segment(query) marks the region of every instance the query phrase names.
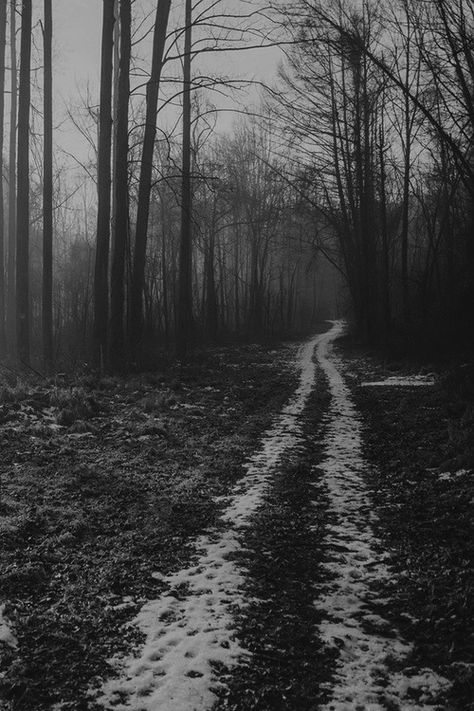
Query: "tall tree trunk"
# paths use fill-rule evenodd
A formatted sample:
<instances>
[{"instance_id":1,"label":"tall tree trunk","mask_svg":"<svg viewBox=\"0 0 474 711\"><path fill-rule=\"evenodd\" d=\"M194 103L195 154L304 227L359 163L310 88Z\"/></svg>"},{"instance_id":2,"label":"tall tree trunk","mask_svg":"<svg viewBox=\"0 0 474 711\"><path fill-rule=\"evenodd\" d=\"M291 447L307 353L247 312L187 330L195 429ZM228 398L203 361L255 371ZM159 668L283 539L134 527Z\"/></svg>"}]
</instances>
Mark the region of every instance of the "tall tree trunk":
<instances>
[{"instance_id":1,"label":"tall tree trunk","mask_svg":"<svg viewBox=\"0 0 474 711\"><path fill-rule=\"evenodd\" d=\"M184 65L183 88L183 131L182 154L182 179L181 212L180 258L179 267L179 305L177 343L177 352L179 357L184 357L187 349L193 320L192 307L192 197L191 174L191 57L192 23L192 0L186 0L185 21Z\"/></svg>"},{"instance_id":2,"label":"tall tree trunk","mask_svg":"<svg viewBox=\"0 0 474 711\"><path fill-rule=\"evenodd\" d=\"M3 189L3 178L4 114L5 78L5 60L6 38L6 18L7 0L0 0L0 355L4 355L6 350L5 313L5 296L6 292L5 273L5 262L4 258L5 250L5 229L4 212Z\"/></svg>"},{"instance_id":3,"label":"tall tree trunk","mask_svg":"<svg viewBox=\"0 0 474 711\"><path fill-rule=\"evenodd\" d=\"M146 90L146 110L145 127L141 159L134 257L131 290L130 315L130 344L134 350L143 335L143 298L146 252L151 184L153 155L156 133L157 111L159 89L171 0L158 0L154 30L151 75Z\"/></svg>"},{"instance_id":4,"label":"tall tree trunk","mask_svg":"<svg viewBox=\"0 0 474 711\"><path fill-rule=\"evenodd\" d=\"M52 102L52 0L44 0L44 151L43 206L43 288L42 301L43 333L43 357L46 368L51 369L53 361L53 214L53 163L52 140L53 125Z\"/></svg>"},{"instance_id":5,"label":"tall tree trunk","mask_svg":"<svg viewBox=\"0 0 474 711\"><path fill-rule=\"evenodd\" d=\"M10 117L8 191L8 267L7 318L7 332L8 348L12 355L16 350L16 227L16 151L17 129L17 63L16 40L16 0L11 0L10 5L10 58L11 70L10 93Z\"/></svg>"},{"instance_id":6,"label":"tall tree trunk","mask_svg":"<svg viewBox=\"0 0 474 711\"><path fill-rule=\"evenodd\" d=\"M162 306L164 322L164 331L166 340L168 340L170 328L169 301L168 290L169 292L168 281L168 264L166 247L165 210L163 196L160 197L161 215L161 260L162 282L162 296L163 302Z\"/></svg>"},{"instance_id":7,"label":"tall tree trunk","mask_svg":"<svg viewBox=\"0 0 474 711\"><path fill-rule=\"evenodd\" d=\"M18 123L18 172L17 195L17 248L16 271L17 319L17 356L23 362L29 365L30 355L29 254L29 134L30 100L31 39L32 23L32 0L23 0L22 7L19 94Z\"/></svg>"},{"instance_id":8,"label":"tall tree trunk","mask_svg":"<svg viewBox=\"0 0 474 711\"><path fill-rule=\"evenodd\" d=\"M113 99L112 106L112 184L115 178L116 144L116 135L118 111L119 79L120 69L120 0L114 0L114 16L115 20L114 24L113 45L113 69L112 92ZM114 201L115 197L114 190L112 190L111 203L111 221L113 230L113 224L115 212L115 208Z\"/></svg>"},{"instance_id":9,"label":"tall tree trunk","mask_svg":"<svg viewBox=\"0 0 474 711\"><path fill-rule=\"evenodd\" d=\"M384 124L382 119L382 124L380 130L379 157L380 185L380 193L379 197L380 203L380 208L382 248L382 306L384 339L386 340L390 330L391 313L390 300L390 261L388 231L387 206L386 179Z\"/></svg>"},{"instance_id":10,"label":"tall tree trunk","mask_svg":"<svg viewBox=\"0 0 474 711\"><path fill-rule=\"evenodd\" d=\"M403 186L402 211L401 248L401 279L402 301L402 313L405 323L409 320L408 268L408 242L409 220L409 197L411 166L411 140L410 98L406 92L404 95L404 135L403 139L404 147L404 163ZM410 14L407 7L405 10L405 17L407 24L407 37L405 79L405 86L409 86L411 66L411 46L410 33L411 29Z\"/></svg>"},{"instance_id":11,"label":"tall tree trunk","mask_svg":"<svg viewBox=\"0 0 474 711\"><path fill-rule=\"evenodd\" d=\"M204 267L204 276L205 282L203 291L206 308L205 315L206 330L211 339L216 339L218 328L218 308L216 287L215 278L215 221L213 216L210 232L209 241L206 251L206 255Z\"/></svg>"},{"instance_id":12,"label":"tall tree trunk","mask_svg":"<svg viewBox=\"0 0 474 711\"><path fill-rule=\"evenodd\" d=\"M94 325L93 329L94 345L94 355L97 362L103 367L107 354L108 298L108 269L110 238L111 180L112 107L113 44L115 18L114 7L114 0L103 0L103 19L102 34L101 67L100 108L99 124L98 173L97 181L98 189L98 206L95 269L94 284Z\"/></svg>"},{"instance_id":13,"label":"tall tree trunk","mask_svg":"<svg viewBox=\"0 0 474 711\"><path fill-rule=\"evenodd\" d=\"M120 23L119 19L120 11L120 0L114 0L114 15L115 19L114 26L113 49L113 69L112 92L113 99L112 104L112 158L111 156L112 164L112 186L114 186L116 170L116 150L117 142L116 137L118 117L118 92L120 64ZM111 200L111 223L112 245L115 226L114 223L116 210L115 207L115 191L112 187Z\"/></svg>"},{"instance_id":14,"label":"tall tree trunk","mask_svg":"<svg viewBox=\"0 0 474 711\"><path fill-rule=\"evenodd\" d=\"M234 266L233 265L234 273L234 327L237 334L240 332L240 295L239 280L241 277L240 264L239 266L240 256L239 246L241 241L241 232L239 222L240 216L236 211L234 219L236 223L234 241L234 250L233 254Z\"/></svg>"},{"instance_id":15,"label":"tall tree trunk","mask_svg":"<svg viewBox=\"0 0 474 711\"><path fill-rule=\"evenodd\" d=\"M128 128L130 81L129 75L130 67L131 41L131 0L120 0L120 51L115 141L115 164L113 242L111 272L111 309L110 332L110 359L117 362L123 357L124 335L124 305L125 287L124 283L125 273L125 260L128 241L129 214L128 203Z\"/></svg>"}]
</instances>

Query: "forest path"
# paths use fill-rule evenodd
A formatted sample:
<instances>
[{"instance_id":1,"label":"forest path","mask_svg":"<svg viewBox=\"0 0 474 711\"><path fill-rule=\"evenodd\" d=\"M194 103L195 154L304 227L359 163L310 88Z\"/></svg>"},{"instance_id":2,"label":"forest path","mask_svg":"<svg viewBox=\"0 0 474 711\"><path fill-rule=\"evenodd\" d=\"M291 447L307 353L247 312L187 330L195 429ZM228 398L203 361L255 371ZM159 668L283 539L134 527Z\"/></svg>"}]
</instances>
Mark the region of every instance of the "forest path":
<instances>
[{"instance_id":1,"label":"forest path","mask_svg":"<svg viewBox=\"0 0 474 711\"><path fill-rule=\"evenodd\" d=\"M144 606L135 621L146 636L146 643L133 658L117 659L118 678L105 684L99 702L106 709L143 711L268 710L437 709L436 696L448 683L428 669L417 669L409 663L410 646L383 615L389 606L390 577L385 554L372 530L369 495L363 480L362 427L342 374L342 365L333 353L332 342L343 333L343 323L335 322L329 331L310 340L297 354L300 383L293 398L277 417L246 466L246 474L233 491L218 525L196 540L193 565L162 578L168 593ZM314 387L317 367L321 373Z\"/></svg>"}]
</instances>

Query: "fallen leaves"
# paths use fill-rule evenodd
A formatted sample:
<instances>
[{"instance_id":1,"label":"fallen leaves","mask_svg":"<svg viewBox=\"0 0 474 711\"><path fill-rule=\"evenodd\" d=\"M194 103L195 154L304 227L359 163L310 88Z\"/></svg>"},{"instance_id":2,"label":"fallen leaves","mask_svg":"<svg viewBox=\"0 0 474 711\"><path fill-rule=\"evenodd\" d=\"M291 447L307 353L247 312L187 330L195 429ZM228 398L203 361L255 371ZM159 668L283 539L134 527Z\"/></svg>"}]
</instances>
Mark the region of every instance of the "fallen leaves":
<instances>
[{"instance_id":1,"label":"fallen leaves","mask_svg":"<svg viewBox=\"0 0 474 711\"><path fill-rule=\"evenodd\" d=\"M270 354L265 347L226 347L203 355L187 367L154 374L96 379L90 376L68 384L66 375L49 382L18 383L0 391L0 439L2 446L0 521L2 575L0 601L7 599L19 645L17 651L0 644L0 695L6 704L21 704L22 711L39 711L57 706L71 711L85 708L86 691L93 679L110 673L106 659L137 642L137 632L120 626L132 617L135 604L156 597L161 581L151 577L151 571L167 572L184 564L189 556L187 542L212 520L234 480L242 473L241 464L259 435L292 388L292 376L286 364L287 351ZM259 383L252 400L243 397L248 385Z\"/></svg>"},{"instance_id":2,"label":"fallen leaves","mask_svg":"<svg viewBox=\"0 0 474 711\"><path fill-rule=\"evenodd\" d=\"M402 395L391 387L355 389L354 395L365 420L364 439L368 456L374 466L366 475L380 519L378 533L395 557L395 574L399 584L393 589L394 603L391 613L409 639L414 640L417 663L436 666L454 682L451 702L455 709L468 709L474 694L474 620L472 616L474 605L474 441L473 433L474 391L473 368L465 366L439 373L435 387L404 390ZM363 359L350 358L358 378L355 382L375 378L383 380L384 372L381 362L368 356ZM347 348L345 354L352 355Z\"/></svg>"}]
</instances>

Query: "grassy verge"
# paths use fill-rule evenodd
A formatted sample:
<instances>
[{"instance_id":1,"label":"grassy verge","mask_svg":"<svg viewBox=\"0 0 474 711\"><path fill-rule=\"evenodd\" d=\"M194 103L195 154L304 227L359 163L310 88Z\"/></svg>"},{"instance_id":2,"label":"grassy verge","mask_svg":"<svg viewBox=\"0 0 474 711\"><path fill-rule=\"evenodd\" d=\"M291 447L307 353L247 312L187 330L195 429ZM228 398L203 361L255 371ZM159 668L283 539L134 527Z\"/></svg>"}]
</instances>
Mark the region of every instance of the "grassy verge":
<instances>
[{"instance_id":1,"label":"grassy verge","mask_svg":"<svg viewBox=\"0 0 474 711\"><path fill-rule=\"evenodd\" d=\"M139 377L69 380L5 385L0 393L0 442L2 449L0 521L2 573L0 603L18 641L17 649L0 641L0 696L7 711L41 711L48 708L75 711L91 708L86 689L112 673L107 658L139 641L135 629L123 626L145 601L160 594L160 583L151 573L177 569L188 561L190 540L214 521L220 510L215 498L225 494L242 473L242 462L294 387L296 378L289 365L290 349L242 345L204 352L189 366Z\"/></svg>"}]
</instances>

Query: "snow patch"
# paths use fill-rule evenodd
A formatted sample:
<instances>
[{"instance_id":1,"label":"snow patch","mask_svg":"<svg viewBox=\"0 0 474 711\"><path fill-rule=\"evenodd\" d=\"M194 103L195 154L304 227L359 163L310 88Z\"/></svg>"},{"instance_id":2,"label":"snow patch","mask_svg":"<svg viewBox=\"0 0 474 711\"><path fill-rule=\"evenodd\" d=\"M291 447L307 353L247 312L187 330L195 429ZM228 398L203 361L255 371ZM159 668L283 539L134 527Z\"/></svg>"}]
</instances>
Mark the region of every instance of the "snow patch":
<instances>
[{"instance_id":1,"label":"snow patch","mask_svg":"<svg viewBox=\"0 0 474 711\"><path fill-rule=\"evenodd\" d=\"M195 544L196 560L190 567L166 576L152 574L167 586L166 595L143 606L134 622L146 636L145 645L129 658L114 658L111 663L119 673L119 678L106 681L97 700L104 708L120 711L197 711L211 708L217 697L214 691L218 686L214 673L215 666L233 667L239 658L249 654L240 644L233 629L233 611L250 603L241 594L243 576L231 557L242 548L239 533L249 522L249 518L262 502L271 477L284 452L302 442L302 427L298 418L303 411L314 382L315 371L313 352L319 337L315 337L299 349L296 365L300 371L299 385L294 396L281 412L270 429L264 434L260 447L244 466L246 472L229 497L229 504L220 518L225 530L213 529L198 538Z\"/></svg>"},{"instance_id":2,"label":"snow patch","mask_svg":"<svg viewBox=\"0 0 474 711\"><path fill-rule=\"evenodd\" d=\"M434 386L436 383L435 378L431 375L413 375L409 376L392 376L380 381L368 381L360 383L360 387L390 386L395 387L407 387L430 386Z\"/></svg>"},{"instance_id":3,"label":"snow patch","mask_svg":"<svg viewBox=\"0 0 474 711\"><path fill-rule=\"evenodd\" d=\"M0 605L0 643L4 643L8 646L16 649L18 646L18 641L13 633L10 621L5 614L6 603Z\"/></svg>"},{"instance_id":4,"label":"snow patch","mask_svg":"<svg viewBox=\"0 0 474 711\"><path fill-rule=\"evenodd\" d=\"M381 543L374 534L369 522L375 518L362 475L367 466L362 453L362 426L339 368L337 359L332 353L331 343L344 332L344 323L337 321L329 332L321 337L317 350L318 362L328 378L332 398L329 414L323 461L319 468L323 473L329 496L332 523L328 528L327 539L330 561L325 566L331 578L326 595L315 603L329 618L320 625L321 636L328 645L336 647L339 653L334 688L328 689L333 698L321 711L348 711L358 708L380 710L391 704L405 710L437 708L436 697L449 686L449 682L430 670L411 670L405 666L401 673L390 673L389 660L396 661L403 665L412 648L390 623L375 611L383 601L376 592L377 584L389 578L389 570L381 550Z\"/></svg>"},{"instance_id":5,"label":"snow patch","mask_svg":"<svg viewBox=\"0 0 474 711\"><path fill-rule=\"evenodd\" d=\"M464 469L460 469L455 472L451 473L452 472L440 472L438 477L440 481L451 481L464 476L471 474L471 470Z\"/></svg>"}]
</instances>

